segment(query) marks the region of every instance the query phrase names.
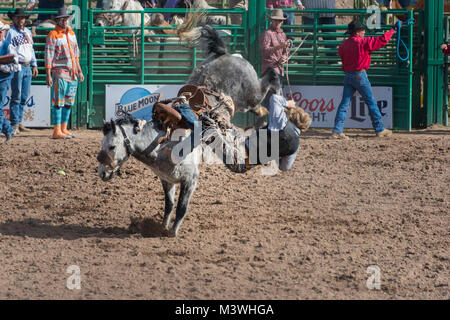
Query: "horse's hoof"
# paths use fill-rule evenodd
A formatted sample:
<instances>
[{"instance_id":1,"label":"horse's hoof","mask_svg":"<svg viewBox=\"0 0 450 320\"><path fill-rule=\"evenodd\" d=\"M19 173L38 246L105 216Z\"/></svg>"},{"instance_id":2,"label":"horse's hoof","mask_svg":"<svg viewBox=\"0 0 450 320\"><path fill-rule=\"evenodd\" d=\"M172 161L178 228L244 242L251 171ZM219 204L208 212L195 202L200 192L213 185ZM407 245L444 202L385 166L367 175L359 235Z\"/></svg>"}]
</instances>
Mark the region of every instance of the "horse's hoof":
<instances>
[{"instance_id":1,"label":"horse's hoof","mask_svg":"<svg viewBox=\"0 0 450 320\"><path fill-rule=\"evenodd\" d=\"M167 230L167 237L171 237L172 238L176 237L177 234L176 233L174 230L175 229L169 229L171 230Z\"/></svg>"}]
</instances>

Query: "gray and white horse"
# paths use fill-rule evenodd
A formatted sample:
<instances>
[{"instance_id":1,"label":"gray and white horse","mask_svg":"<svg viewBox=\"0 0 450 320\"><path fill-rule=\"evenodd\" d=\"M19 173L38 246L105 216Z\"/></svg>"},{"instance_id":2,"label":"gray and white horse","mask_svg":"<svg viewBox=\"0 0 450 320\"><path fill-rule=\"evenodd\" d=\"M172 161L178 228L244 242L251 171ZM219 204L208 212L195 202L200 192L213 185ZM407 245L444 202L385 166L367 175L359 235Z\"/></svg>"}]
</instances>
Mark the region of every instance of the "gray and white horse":
<instances>
[{"instance_id":1,"label":"gray and white horse","mask_svg":"<svg viewBox=\"0 0 450 320\"><path fill-rule=\"evenodd\" d=\"M174 206L176 185L180 184L180 192L176 212L176 216L170 232L170 236L176 236L187 212L190 199L196 188L199 176L198 165L201 159L202 145L197 147L178 163L173 163L171 154L179 142L175 141L169 141L162 144L158 144L158 139L166 134L158 122L151 121L146 123L141 130L137 130L139 123L134 117L128 115L118 120L105 123L103 129L104 136L102 142L102 147L97 158L99 162L98 174L103 181L109 181L117 174L124 163L132 156L147 165L159 177L162 184L165 196L165 205L163 225L168 230L171 214ZM225 140L218 130L210 130L216 134L209 135L205 134L204 139L208 141L210 137L218 138L215 143L222 143L223 156L221 160L225 162L231 157L233 161L228 161L227 168L236 172L243 172L245 165L241 159L233 158L237 156L235 149ZM228 112L226 107L219 107L217 112L224 114Z\"/></svg>"},{"instance_id":2,"label":"gray and white horse","mask_svg":"<svg viewBox=\"0 0 450 320\"><path fill-rule=\"evenodd\" d=\"M170 222L170 218L175 202L175 197L176 185L180 183L180 193L176 211L176 217L171 232L171 236L176 236L187 212L190 199L196 188L199 176L198 164L200 159L199 154L199 148L194 149L184 160L174 166L170 159L170 152L175 142L169 142L163 145L158 144L157 139L165 135L165 131L161 130L155 122L147 122L140 133L136 131L137 121L130 117L106 123L103 128L104 137L102 141L102 148L97 157L99 162L98 171L99 176L105 181L111 180L120 170L123 164L132 156L149 166L154 173L159 177L162 184L165 196L165 206L163 224L167 230Z\"/></svg>"}]
</instances>

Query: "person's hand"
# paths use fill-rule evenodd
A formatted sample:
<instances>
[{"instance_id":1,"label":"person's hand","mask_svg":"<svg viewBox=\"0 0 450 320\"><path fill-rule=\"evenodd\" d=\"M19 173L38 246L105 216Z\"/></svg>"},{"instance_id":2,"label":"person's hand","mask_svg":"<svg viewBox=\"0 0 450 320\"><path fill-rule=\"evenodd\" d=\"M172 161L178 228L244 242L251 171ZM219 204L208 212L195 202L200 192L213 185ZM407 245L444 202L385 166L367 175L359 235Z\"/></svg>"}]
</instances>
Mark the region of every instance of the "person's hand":
<instances>
[{"instance_id":1,"label":"person's hand","mask_svg":"<svg viewBox=\"0 0 450 320\"><path fill-rule=\"evenodd\" d=\"M52 75L47 75L46 80L46 84L47 86L52 87L53 85L53 80L51 76Z\"/></svg>"},{"instance_id":2,"label":"person's hand","mask_svg":"<svg viewBox=\"0 0 450 320\"><path fill-rule=\"evenodd\" d=\"M440 46L441 50L446 50L448 46L447 44L443 44Z\"/></svg>"},{"instance_id":3,"label":"person's hand","mask_svg":"<svg viewBox=\"0 0 450 320\"><path fill-rule=\"evenodd\" d=\"M39 72L38 73L38 68L37 67L33 67L32 70L32 75L33 77L37 77Z\"/></svg>"},{"instance_id":4,"label":"person's hand","mask_svg":"<svg viewBox=\"0 0 450 320\"><path fill-rule=\"evenodd\" d=\"M82 72L80 72L79 75L79 82L81 83L85 80L84 76Z\"/></svg>"},{"instance_id":5,"label":"person's hand","mask_svg":"<svg viewBox=\"0 0 450 320\"><path fill-rule=\"evenodd\" d=\"M397 30L397 32L401 29L402 25L402 21L398 20L395 24L395 30Z\"/></svg>"},{"instance_id":6,"label":"person's hand","mask_svg":"<svg viewBox=\"0 0 450 320\"><path fill-rule=\"evenodd\" d=\"M279 48L280 49L284 49L289 47L290 45L290 41L288 40L282 43L280 43Z\"/></svg>"},{"instance_id":7,"label":"person's hand","mask_svg":"<svg viewBox=\"0 0 450 320\"><path fill-rule=\"evenodd\" d=\"M297 8L299 10L304 10L305 8L306 7L302 5L298 5Z\"/></svg>"},{"instance_id":8,"label":"person's hand","mask_svg":"<svg viewBox=\"0 0 450 320\"><path fill-rule=\"evenodd\" d=\"M295 101L291 100L288 100L287 103L286 108L288 109L292 109L296 108Z\"/></svg>"}]
</instances>

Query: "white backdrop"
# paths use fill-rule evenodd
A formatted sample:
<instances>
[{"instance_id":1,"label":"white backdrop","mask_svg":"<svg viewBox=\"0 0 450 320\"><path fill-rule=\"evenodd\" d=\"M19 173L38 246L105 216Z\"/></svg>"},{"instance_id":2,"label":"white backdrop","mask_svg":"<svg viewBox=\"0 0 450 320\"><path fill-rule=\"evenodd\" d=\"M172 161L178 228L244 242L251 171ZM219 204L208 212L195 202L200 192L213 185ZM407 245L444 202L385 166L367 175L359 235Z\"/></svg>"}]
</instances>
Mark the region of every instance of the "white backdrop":
<instances>
[{"instance_id":1,"label":"white backdrop","mask_svg":"<svg viewBox=\"0 0 450 320\"><path fill-rule=\"evenodd\" d=\"M41 86L33 85L30 90L30 96L27 101L24 111L23 124L27 127L51 127L50 120L50 88L44 85ZM11 90L9 90L4 109L7 119L9 119L9 115L10 111L9 109L11 93Z\"/></svg>"}]
</instances>

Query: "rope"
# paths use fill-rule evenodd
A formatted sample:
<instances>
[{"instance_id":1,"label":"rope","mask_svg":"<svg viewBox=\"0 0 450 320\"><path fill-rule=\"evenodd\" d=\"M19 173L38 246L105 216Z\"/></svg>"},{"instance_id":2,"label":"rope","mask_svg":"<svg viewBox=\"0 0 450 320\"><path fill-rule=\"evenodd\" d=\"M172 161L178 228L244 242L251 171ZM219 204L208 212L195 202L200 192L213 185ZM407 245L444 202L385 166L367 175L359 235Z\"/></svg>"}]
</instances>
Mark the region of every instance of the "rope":
<instances>
[{"instance_id":1,"label":"rope","mask_svg":"<svg viewBox=\"0 0 450 320\"><path fill-rule=\"evenodd\" d=\"M302 41L297 47L291 55L287 57L286 62L286 75L287 81L291 96L291 100L293 98L293 94L292 89L290 84L289 75L289 61L295 54L300 48L309 36L313 34L311 33L307 33L305 37ZM292 43L292 40L288 40L291 41Z\"/></svg>"},{"instance_id":2,"label":"rope","mask_svg":"<svg viewBox=\"0 0 450 320\"><path fill-rule=\"evenodd\" d=\"M409 54L410 56L409 50L405 43L404 42L401 38L401 28L402 27L398 28L398 32L397 49L397 54L398 58L402 61L406 61L409 60ZM406 53L406 57L404 59L400 54L400 47L402 44L405 49ZM406 20L405 24L409 25L413 25L414 24L414 20L413 18Z\"/></svg>"}]
</instances>

